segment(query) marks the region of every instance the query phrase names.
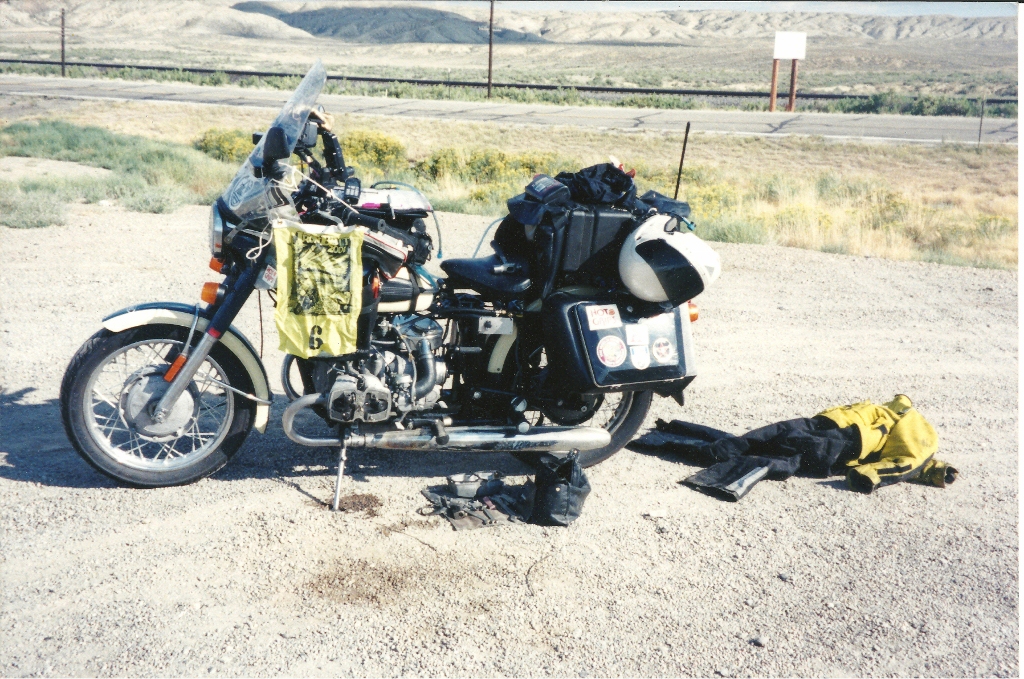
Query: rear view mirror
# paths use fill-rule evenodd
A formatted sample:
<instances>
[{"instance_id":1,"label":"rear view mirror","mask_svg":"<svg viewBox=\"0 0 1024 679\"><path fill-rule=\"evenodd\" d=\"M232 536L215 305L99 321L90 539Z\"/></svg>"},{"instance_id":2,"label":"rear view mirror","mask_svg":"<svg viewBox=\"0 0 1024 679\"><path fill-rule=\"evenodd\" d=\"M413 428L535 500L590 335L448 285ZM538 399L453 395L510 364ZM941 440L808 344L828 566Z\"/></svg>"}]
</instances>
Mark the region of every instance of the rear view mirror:
<instances>
[{"instance_id":1,"label":"rear view mirror","mask_svg":"<svg viewBox=\"0 0 1024 679\"><path fill-rule=\"evenodd\" d=\"M286 159L291 155L288 147L284 129L277 126L273 126L267 132L264 138L263 155L263 168L270 168L275 162Z\"/></svg>"},{"instance_id":2,"label":"rear view mirror","mask_svg":"<svg viewBox=\"0 0 1024 679\"><path fill-rule=\"evenodd\" d=\"M312 148L316 146L318 134L318 127L316 123L312 121L306 123L300 138L300 143L305 146Z\"/></svg>"}]
</instances>

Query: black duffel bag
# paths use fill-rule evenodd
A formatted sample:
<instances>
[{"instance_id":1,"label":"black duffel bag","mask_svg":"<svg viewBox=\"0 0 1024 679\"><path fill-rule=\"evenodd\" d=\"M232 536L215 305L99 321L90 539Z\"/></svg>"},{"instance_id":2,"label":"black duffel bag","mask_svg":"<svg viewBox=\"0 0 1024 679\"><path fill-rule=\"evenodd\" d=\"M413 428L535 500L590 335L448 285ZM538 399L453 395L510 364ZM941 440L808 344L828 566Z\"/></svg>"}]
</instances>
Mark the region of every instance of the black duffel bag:
<instances>
[{"instance_id":1,"label":"black duffel bag","mask_svg":"<svg viewBox=\"0 0 1024 679\"><path fill-rule=\"evenodd\" d=\"M578 451L574 451L564 458L542 455L536 460L535 493L534 501L530 522L539 525L549 525L568 526L581 515L583 505L591 490L590 484L579 463Z\"/></svg>"}]
</instances>

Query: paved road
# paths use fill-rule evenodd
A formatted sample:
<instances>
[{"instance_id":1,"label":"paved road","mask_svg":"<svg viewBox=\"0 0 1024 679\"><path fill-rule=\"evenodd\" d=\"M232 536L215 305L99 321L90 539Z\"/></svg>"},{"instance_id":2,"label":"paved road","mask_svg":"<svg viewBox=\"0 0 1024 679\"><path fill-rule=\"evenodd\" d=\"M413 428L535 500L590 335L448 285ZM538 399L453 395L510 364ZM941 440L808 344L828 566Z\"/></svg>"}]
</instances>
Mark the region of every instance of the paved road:
<instances>
[{"instance_id":1,"label":"paved road","mask_svg":"<svg viewBox=\"0 0 1024 679\"><path fill-rule=\"evenodd\" d=\"M370 115L469 120L524 125L567 125L603 129L682 131L688 121L692 121L694 130L713 133L767 136L816 135L833 139L860 139L890 142L977 142L979 121L973 118L803 113L790 114L710 110L669 110L604 107L568 107L547 105L425 100L326 95L320 100L330 111ZM289 94L282 91L233 87L208 87L174 83L93 79L63 79L51 77L0 75L0 96L24 95L84 99L154 101L279 108ZM983 138L984 142L1016 144L1018 140L1017 120L989 118L984 121Z\"/></svg>"}]
</instances>

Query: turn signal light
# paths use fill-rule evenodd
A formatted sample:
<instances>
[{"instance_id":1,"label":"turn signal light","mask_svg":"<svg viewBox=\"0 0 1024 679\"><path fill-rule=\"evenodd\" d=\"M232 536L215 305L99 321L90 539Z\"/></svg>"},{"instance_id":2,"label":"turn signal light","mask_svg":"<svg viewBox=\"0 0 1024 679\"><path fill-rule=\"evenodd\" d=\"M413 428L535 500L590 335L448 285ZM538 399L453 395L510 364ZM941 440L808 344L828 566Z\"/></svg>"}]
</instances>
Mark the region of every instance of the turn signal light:
<instances>
[{"instance_id":1,"label":"turn signal light","mask_svg":"<svg viewBox=\"0 0 1024 679\"><path fill-rule=\"evenodd\" d=\"M221 284L214 282L208 282L203 285L201 293L201 300L206 303L212 305L218 302L222 296L222 288Z\"/></svg>"},{"instance_id":2,"label":"turn signal light","mask_svg":"<svg viewBox=\"0 0 1024 679\"><path fill-rule=\"evenodd\" d=\"M215 257L210 259L209 268L217 273L221 273L221 272L224 267L225 263Z\"/></svg>"},{"instance_id":3,"label":"turn signal light","mask_svg":"<svg viewBox=\"0 0 1024 679\"><path fill-rule=\"evenodd\" d=\"M698 305L691 301L688 304L690 322L696 322L699 317L699 312Z\"/></svg>"}]
</instances>

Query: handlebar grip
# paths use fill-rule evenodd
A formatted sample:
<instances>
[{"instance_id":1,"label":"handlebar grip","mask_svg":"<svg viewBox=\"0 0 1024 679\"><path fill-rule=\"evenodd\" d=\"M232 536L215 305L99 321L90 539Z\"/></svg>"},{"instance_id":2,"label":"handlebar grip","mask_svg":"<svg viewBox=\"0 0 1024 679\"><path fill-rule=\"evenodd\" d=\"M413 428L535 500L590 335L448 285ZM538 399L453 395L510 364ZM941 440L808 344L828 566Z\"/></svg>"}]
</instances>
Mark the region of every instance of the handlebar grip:
<instances>
[{"instance_id":1,"label":"handlebar grip","mask_svg":"<svg viewBox=\"0 0 1024 679\"><path fill-rule=\"evenodd\" d=\"M385 224L384 220L379 219L363 215L342 202L340 208L342 222L348 226L355 224L379 231ZM337 216L337 210L333 213Z\"/></svg>"},{"instance_id":2,"label":"handlebar grip","mask_svg":"<svg viewBox=\"0 0 1024 679\"><path fill-rule=\"evenodd\" d=\"M352 222L371 229L380 230L386 225L385 221L381 219L369 217L358 213L352 212L351 217Z\"/></svg>"}]
</instances>

